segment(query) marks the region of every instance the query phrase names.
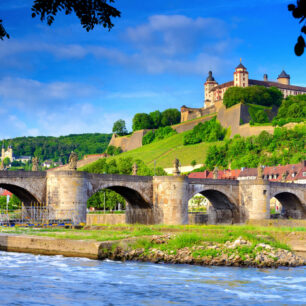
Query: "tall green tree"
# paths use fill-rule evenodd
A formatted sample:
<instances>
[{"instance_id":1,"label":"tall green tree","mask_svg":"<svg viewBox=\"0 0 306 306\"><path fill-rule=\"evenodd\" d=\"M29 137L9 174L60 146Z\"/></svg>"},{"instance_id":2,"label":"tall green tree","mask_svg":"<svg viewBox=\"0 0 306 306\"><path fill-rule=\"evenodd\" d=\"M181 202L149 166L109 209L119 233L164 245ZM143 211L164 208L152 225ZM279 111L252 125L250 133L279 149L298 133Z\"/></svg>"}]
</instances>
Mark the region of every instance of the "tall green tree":
<instances>
[{"instance_id":1,"label":"tall green tree","mask_svg":"<svg viewBox=\"0 0 306 306\"><path fill-rule=\"evenodd\" d=\"M127 134L127 130L125 121L121 119L120 119L115 122L114 121L112 132L117 134L121 136L125 135Z\"/></svg>"},{"instance_id":2,"label":"tall green tree","mask_svg":"<svg viewBox=\"0 0 306 306\"><path fill-rule=\"evenodd\" d=\"M135 131L145 129L150 129L153 127L152 123L151 118L148 114L144 113L138 113L134 115L132 127L133 131Z\"/></svg>"},{"instance_id":3,"label":"tall green tree","mask_svg":"<svg viewBox=\"0 0 306 306\"><path fill-rule=\"evenodd\" d=\"M179 123L180 121L181 114L179 110L171 108L170 109L166 109L166 110L162 112L161 125L164 126L173 125Z\"/></svg>"},{"instance_id":4,"label":"tall green tree","mask_svg":"<svg viewBox=\"0 0 306 306\"><path fill-rule=\"evenodd\" d=\"M152 126L153 128L157 128L161 126L161 122L162 116L161 112L158 110L155 111L150 113L149 114L150 118L151 116Z\"/></svg>"}]
</instances>

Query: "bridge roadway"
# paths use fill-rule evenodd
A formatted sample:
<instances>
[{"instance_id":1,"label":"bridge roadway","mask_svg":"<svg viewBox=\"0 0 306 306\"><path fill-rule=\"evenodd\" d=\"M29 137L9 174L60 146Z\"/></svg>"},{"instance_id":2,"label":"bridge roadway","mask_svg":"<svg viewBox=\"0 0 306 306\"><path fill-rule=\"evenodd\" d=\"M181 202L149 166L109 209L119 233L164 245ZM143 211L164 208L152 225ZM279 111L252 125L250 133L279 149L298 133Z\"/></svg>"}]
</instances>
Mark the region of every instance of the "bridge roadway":
<instances>
[{"instance_id":1,"label":"bridge roadway","mask_svg":"<svg viewBox=\"0 0 306 306\"><path fill-rule=\"evenodd\" d=\"M214 209L217 220L224 223L240 223L250 219L266 219L270 217L270 200L273 196L280 201L288 217L300 219L306 218L306 184L300 184L272 182L265 180L240 180L189 179L185 176L171 176L157 177L108 174L95 174L77 171L50 171L38 172L16 171L0 171L0 187L10 191L20 198L26 206L38 202L51 207L56 211L75 210L80 217L81 221L85 222L87 201L93 194L105 188L115 191L124 197L128 203L126 218L127 223L139 223L152 224L156 223L171 224L188 224L188 200L196 194L200 193L209 199Z\"/></svg>"}]
</instances>

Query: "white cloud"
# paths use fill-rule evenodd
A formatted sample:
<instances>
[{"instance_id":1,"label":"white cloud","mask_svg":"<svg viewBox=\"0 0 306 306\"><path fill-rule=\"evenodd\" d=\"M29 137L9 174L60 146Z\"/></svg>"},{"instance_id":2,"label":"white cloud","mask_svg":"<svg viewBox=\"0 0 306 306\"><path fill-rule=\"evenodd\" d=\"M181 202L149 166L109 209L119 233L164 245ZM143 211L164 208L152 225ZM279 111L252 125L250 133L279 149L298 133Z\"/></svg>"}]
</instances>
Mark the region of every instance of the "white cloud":
<instances>
[{"instance_id":1,"label":"white cloud","mask_svg":"<svg viewBox=\"0 0 306 306\"><path fill-rule=\"evenodd\" d=\"M193 51L193 49L205 44L208 39L217 39L224 38L227 34L226 24L222 20L213 18L198 18L194 19L181 15L156 15L150 17L147 23L133 28L131 27L127 29L126 38L131 42L135 44L142 50L151 52L153 51L158 53L171 55L178 54L185 54Z\"/></svg>"},{"instance_id":2,"label":"white cloud","mask_svg":"<svg viewBox=\"0 0 306 306\"><path fill-rule=\"evenodd\" d=\"M1 125L0 138L4 137L50 135L59 136L74 133L83 133L92 132L111 133L113 122L121 118L127 121L127 125L131 124L131 117L123 111L107 111L102 103L106 101L107 97L94 87L76 83L55 82L45 83L30 79L14 78L5 78L0 80L0 119ZM89 100L97 100L98 96L102 104L97 105Z\"/></svg>"},{"instance_id":3,"label":"white cloud","mask_svg":"<svg viewBox=\"0 0 306 306\"><path fill-rule=\"evenodd\" d=\"M74 100L78 100L91 97L98 93L98 90L91 86L77 83L67 82L57 82L45 83L30 79L5 77L7 78L0 79L0 100L5 106L14 107L20 110L27 111L31 111L35 108L53 108L61 104L69 104Z\"/></svg>"},{"instance_id":4,"label":"white cloud","mask_svg":"<svg viewBox=\"0 0 306 306\"><path fill-rule=\"evenodd\" d=\"M110 64L124 66L130 69L143 71L150 74L170 73L193 74L201 74L207 71L207 66L215 71L219 71L225 67L231 51L236 48L240 41L236 39L231 38L228 30L229 26L225 22L220 19L212 18L191 18L181 15L155 15L150 17L146 23L135 27L129 27L121 37L124 41L121 49L111 47L71 44L52 44L39 41L34 42L24 41L4 41L4 48L0 48L0 58L6 61L7 65L24 65L24 62L16 60L16 55L12 61L12 56L19 54L25 54L29 52L50 53L56 58L60 60L65 60L69 59L80 60L87 56L93 56L99 59L103 59Z\"/></svg>"}]
</instances>

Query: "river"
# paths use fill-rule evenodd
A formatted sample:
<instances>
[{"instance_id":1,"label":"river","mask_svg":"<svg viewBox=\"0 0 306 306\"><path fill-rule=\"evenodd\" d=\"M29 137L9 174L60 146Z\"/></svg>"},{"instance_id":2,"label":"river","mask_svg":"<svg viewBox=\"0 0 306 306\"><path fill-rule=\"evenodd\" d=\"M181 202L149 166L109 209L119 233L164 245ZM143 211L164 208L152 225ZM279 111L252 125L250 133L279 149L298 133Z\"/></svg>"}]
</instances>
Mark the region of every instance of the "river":
<instances>
[{"instance_id":1,"label":"river","mask_svg":"<svg viewBox=\"0 0 306 306\"><path fill-rule=\"evenodd\" d=\"M299 305L306 304L306 267L292 268L266 269L222 267L205 267L182 265L173 265L127 262L99 261L81 258L67 258L60 256L43 256L19 253L0 252L0 305L173 305L285 305L292 304Z\"/></svg>"}]
</instances>

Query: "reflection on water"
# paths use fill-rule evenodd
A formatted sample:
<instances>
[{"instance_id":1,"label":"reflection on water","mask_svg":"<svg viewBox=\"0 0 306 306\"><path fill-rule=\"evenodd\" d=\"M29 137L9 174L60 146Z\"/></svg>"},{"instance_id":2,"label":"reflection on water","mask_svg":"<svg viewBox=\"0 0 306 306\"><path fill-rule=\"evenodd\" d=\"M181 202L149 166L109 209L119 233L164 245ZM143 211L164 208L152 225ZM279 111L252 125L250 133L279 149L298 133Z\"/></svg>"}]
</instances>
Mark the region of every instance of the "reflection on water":
<instances>
[{"instance_id":1,"label":"reflection on water","mask_svg":"<svg viewBox=\"0 0 306 306\"><path fill-rule=\"evenodd\" d=\"M306 267L294 268L264 269L221 267L202 267L183 265L170 265L129 262L125 263L108 261L100 261L78 258L65 258L61 256L38 256L27 254L0 252L0 305L7 305L132 305L165 305L169 304L180 305L281 305L295 304L299 305L306 304Z\"/></svg>"}]
</instances>

